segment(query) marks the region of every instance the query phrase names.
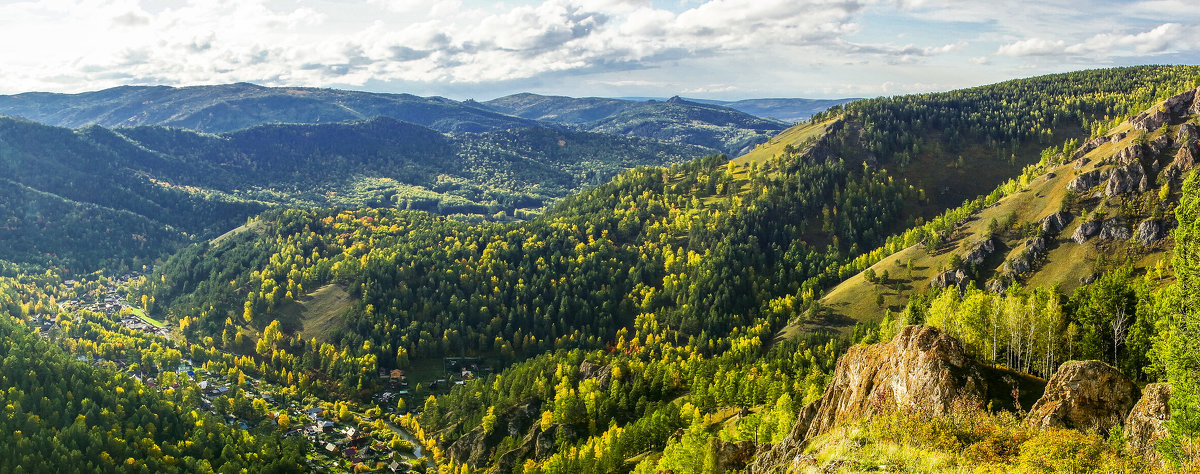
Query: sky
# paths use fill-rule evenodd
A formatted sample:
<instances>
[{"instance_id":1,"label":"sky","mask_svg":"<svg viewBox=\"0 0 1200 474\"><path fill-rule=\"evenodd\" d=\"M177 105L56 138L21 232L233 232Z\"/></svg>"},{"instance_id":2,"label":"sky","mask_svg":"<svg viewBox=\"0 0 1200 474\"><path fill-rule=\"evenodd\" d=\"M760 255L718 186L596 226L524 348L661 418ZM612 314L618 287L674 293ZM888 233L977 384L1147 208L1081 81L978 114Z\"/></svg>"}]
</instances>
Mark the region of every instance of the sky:
<instances>
[{"instance_id":1,"label":"sky","mask_svg":"<svg viewBox=\"0 0 1200 474\"><path fill-rule=\"evenodd\" d=\"M0 94L40 91L76 93L123 85L196 85L247 82L270 86L311 86L485 100L521 91L572 96L739 98L776 97L840 98L941 91L1063 71L1142 64L1198 64L1200 55L1200 0L534 0L501 2L474 0L417 1L413 0L193 0L64 0L0 1Z\"/></svg>"}]
</instances>

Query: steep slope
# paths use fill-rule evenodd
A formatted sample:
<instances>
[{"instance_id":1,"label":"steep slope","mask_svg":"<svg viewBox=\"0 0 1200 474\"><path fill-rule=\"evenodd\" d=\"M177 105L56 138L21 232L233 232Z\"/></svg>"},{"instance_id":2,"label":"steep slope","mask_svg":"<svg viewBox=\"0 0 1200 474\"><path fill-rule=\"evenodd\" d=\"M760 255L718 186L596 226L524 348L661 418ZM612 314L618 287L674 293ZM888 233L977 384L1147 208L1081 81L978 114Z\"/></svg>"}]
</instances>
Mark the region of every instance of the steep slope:
<instances>
[{"instance_id":1,"label":"steep slope","mask_svg":"<svg viewBox=\"0 0 1200 474\"><path fill-rule=\"evenodd\" d=\"M109 127L129 127L145 125L170 126L215 133L231 131L268 123L329 123L362 120L382 116L415 123L444 132L475 132L541 126L536 122L505 115L481 108L438 97L426 98L405 94L388 94L312 88L272 88L243 83L225 85L184 87L148 86L126 86L79 94L27 93L0 97L0 113L18 116L50 125L72 128L94 125Z\"/></svg>"},{"instance_id":2,"label":"steep slope","mask_svg":"<svg viewBox=\"0 0 1200 474\"><path fill-rule=\"evenodd\" d=\"M1067 292L1128 261L1138 272L1157 267L1173 244L1168 232L1174 225L1170 215L1177 201L1182 176L1193 166L1200 129L1200 109L1194 105L1195 91L1191 90L1168 99L1106 133L1052 155L982 201L955 214L947 228L891 255L833 288L819 302L844 324L879 320L883 306L899 310L911 295L923 292L931 286L968 285L1002 291L1014 282L1033 287L1057 286Z\"/></svg>"},{"instance_id":3,"label":"steep slope","mask_svg":"<svg viewBox=\"0 0 1200 474\"><path fill-rule=\"evenodd\" d=\"M723 106L693 102L675 97L667 101L653 101L641 102L626 100L598 98L576 98L527 94L519 94L489 101L482 104L502 112L526 118L572 125L577 129L603 133L649 137L669 142L694 144L719 150L730 155L739 155L787 127L784 122L757 117Z\"/></svg>"}]
</instances>

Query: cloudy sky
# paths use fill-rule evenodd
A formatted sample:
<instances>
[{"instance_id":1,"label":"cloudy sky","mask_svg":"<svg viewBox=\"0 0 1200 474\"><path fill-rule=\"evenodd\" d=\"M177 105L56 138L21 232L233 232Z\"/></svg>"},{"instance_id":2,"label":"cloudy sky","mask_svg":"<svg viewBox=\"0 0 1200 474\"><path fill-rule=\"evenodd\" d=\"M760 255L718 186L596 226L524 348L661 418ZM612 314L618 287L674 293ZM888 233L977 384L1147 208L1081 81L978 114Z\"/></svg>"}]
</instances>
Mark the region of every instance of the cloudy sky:
<instances>
[{"instance_id":1,"label":"cloudy sky","mask_svg":"<svg viewBox=\"0 0 1200 474\"><path fill-rule=\"evenodd\" d=\"M486 99L521 91L578 96L685 96L728 99L758 97L857 97L944 90L1067 70L1137 64L1200 64L1200 0L532 0L499 2L475 0L366 0L361 2L314 0L118 0L114 1L42 0L28 2L0 0L0 94L33 91L78 92L128 84L198 85L244 81L267 85L317 86Z\"/></svg>"}]
</instances>

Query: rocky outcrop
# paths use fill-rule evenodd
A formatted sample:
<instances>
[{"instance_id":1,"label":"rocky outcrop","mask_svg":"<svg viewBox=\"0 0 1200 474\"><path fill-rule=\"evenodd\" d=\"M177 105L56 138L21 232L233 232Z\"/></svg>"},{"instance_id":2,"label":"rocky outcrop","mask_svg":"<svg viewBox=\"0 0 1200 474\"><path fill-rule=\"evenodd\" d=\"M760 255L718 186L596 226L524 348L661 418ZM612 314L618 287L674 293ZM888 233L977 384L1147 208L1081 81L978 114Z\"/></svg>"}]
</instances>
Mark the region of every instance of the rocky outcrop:
<instances>
[{"instance_id":1,"label":"rocky outcrop","mask_svg":"<svg viewBox=\"0 0 1200 474\"><path fill-rule=\"evenodd\" d=\"M1187 112L1190 114L1200 114L1200 100L1194 100L1191 106ZM1200 99L1200 88L1198 88L1193 91L1193 95L1194 99Z\"/></svg>"},{"instance_id":2,"label":"rocky outcrop","mask_svg":"<svg viewBox=\"0 0 1200 474\"><path fill-rule=\"evenodd\" d=\"M965 255L964 261L973 265L977 265L982 264L985 259L992 253L995 251L995 240L989 237L975 244L969 252Z\"/></svg>"},{"instance_id":3,"label":"rocky outcrop","mask_svg":"<svg viewBox=\"0 0 1200 474\"><path fill-rule=\"evenodd\" d=\"M1173 116L1178 117L1183 115L1188 112L1189 108L1195 109L1194 102L1196 98L1197 90L1189 90L1165 100L1161 109Z\"/></svg>"},{"instance_id":4,"label":"rocky outcrop","mask_svg":"<svg viewBox=\"0 0 1200 474\"><path fill-rule=\"evenodd\" d=\"M1138 390L1134 382L1112 366L1100 361L1070 361L1062 364L1049 381L1044 394L1031 409L1025 420L1027 424L1041 428L1053 427L1086 430L1095 428L1105 435L1113 427L1123 422L1138 398Z\"/></svg>"},{"instance_id":5,"label":"rocky outcrop","mask_svg":"<svg viewBox=\"0 0 1200 474\"><path fill-rule=\"evenodd\" d=\"M1013 275L1020 275L1025 273L1032 269L1033 265L1046 251L1046 242L1044 238L1040 237L1034 237L1026 240L1020 253L1012 257L1005 262L1002 270L1006 273Z\"/></svg>"},{"instance_id":6,"label":"rocky outcrop","mask_svg":"<svg viewBox=\"0 0 1200 474\"><path fill-rule=\"evenodd\" d=\"M995 293L1000 294L1004 293L1007 289L1009 285L1008 280L1010 277L1007 275L1002 275L1001 277L995 278L988 281L985 288Z\"/></svg>"},{"instance_id":7,"label":"rocky outcrop","mask_svg":"<svg viewBox=\"0 0 1200 474\"><path fill-rule=\"evenodd\" d=\"M1113 155L1113 159L1120 165L1126 165L1135 161L1140 161L1144 155L1142 146L1135 144L1123 149Z\"/></svg>"},{"instance_id":8,"label":"rocky outcrop","mask_svg":"<svg viewBox=\"0 0 1200 474\"><path fill-rule=\"evenodd\" d=\"M594 364L585 360L580 364L579 371L581 379L597 379L601 390L607 390L611 380L612 368L608 365L604 365Z\"/></svg>"},{"instance_id":9,"label":"rocky outcrop","mask_svg":"<svg viewBox=\"0 0 1200 474\"><path fill-rule=\"evenodd\" d=\"M970 280L969 276L961 269L953 269L938 273L931 282L931 286L942 289L952 286L957 286L960 290L965 289L967 284Z\"/></svg>"},{"instance_id":10,"label":"rocky outcrop","mask_svg":"<svg viewBox=\"0 0 1200 474\"><path fill-rule=\"evenodd\" d=\"M1165 237L1168 227L1166 222L1160 220L1150 219L1146 219L1139 224L1135 236L1136 240L1144 246L1149 246Z\"/></svg>"},{"instance_id":11,"label":"rocky outcrop","mask_svg":"<svg viewBox=\"0 0 1200 474\"><path fill-rule=\"evenodd\" d=\"M1143 192L1149 189L1149 185L1144 168L1139 161L1135 161L1124 166L1114 169L1110 175L1105 187L1105 195L1112 196L1136 191Z\"/></svg>"},{"instance_id":12,"label":"rocky outcrop","mask_svg":"<svg viewBox=\"0 0 1200 474\"><path fill-rule=\"evenodd\" d=\"M1067 184L1068 191L1079 193L1086 191L1098 185L1101 181L1101 172L1098 170L1094 170L1088 172L1082 173Z\"/></svg>"},{"instance_id":13,"label":"rocky outcrop","mask_svg":"<svg viewBox=\"0 0 1200 474\"><path fill-rule=\"evenodd\" d=\"M1155 448L1156 443L1168 436L1167 423L1170 418L1169 402L1172 390L1170 385L1161 383L1147 385L1144 389L1141 399L1136 403L1125 420L1124 431L1127 446L1130 451L1142 455L1148 463L1152 465L1161 464L1163 460Z\"/></svg>"},{"instance_id":14,"label":"rocky outcrop","mask_svg":"<svg viewBox=\"0 0 1200 474\"><path fill-rule=\"evenodd\" d=\"M1120 219L1112 218L1104 221L1098 236L1102 240L1129 240L1132 236L1132 232Z\"/></svg>"},{"instance_id":15,"label":"rocky outcrop","mask_svg":"<svg viewBox=\"0 0 1200 474\"><path fill-rule=\"evenodd\" d=\"M1075 166L1074 164L1074 169L1079 169L1083 167L1090 162L1090 159L1086 158L1079 158L1081 159L1077 160Z\"/></svg>"},{"instance_id":16,"label":"rocky outcrop","mask_svg":"<svg viewBox=\"0 0 1200 474\"><path fill-rule=\"evenodd\" d=\"M1172 146L1173 142L1170 136L1164 134L1151 141L1147 145L1152 156L1157 156Z\"/></svg>"},{"instance_id":17,"label":"rocky outcrop","mask_svg":"<svg viewBox=\"0 0 1200 474\"><path fill-rule=\"evenodd\" d=\"M1061 232L1064 227L1071 221L1072 215L1063 211L1059 211L1043 218L1039 223L1044 234L1051 235L1056 235Z\"/></svg>"},{"instance_id":18,"label":"rocky outcrop","mask_svg":"<svg viewBox=\"0 0 1200 474\"><path fill-rule=\"evenodd\" d=\"M1169 179L1174 179L1194 166L1198 153L1196 143L1183 143L1180 147L1175 156L1173 161L1168 165L1164 171L1164 175Z\"/></svg>"},{"instance_id":19,"label":"rocky outcrop","mask_svg":"<svg viewBox=\"0 0 1200 474\"><path fill-rule=\"evenodd\" d=\"M1078 244L1082 244L1084 243L1099 232L1101 226L1099 222L1095 221L1083 222L1073 233L1071 239Z\"/></svg>"},{"instance_id":20,"label":"rocky outcrop","mask_svg":"<svg viewBox=\"0 0 1200 474\"><path fill-rule=\"evenodd\" d=\"M805 441L828 431L833 427L885 409L906 408L925 410L932 414L945 414L957 403L980 406L986 405L988 392L987 382L977 362L967 355L965 348L959 341L935 328L926 326L910 326L902 329L892 342L854 346L838 360L833 376L822 397L805 408L790 433L781 443L759 453L750 472L763 472L791 464L799 454Z\"/></svg>"},{"instance_id":21,"label":"rocky outcrop","mask_svg":"<svg viewBox=\"0 0 1200 474\"><path fill-rule=\"evenodd\" d=\"M1097 148L1102 144L1109 142L1109 137L1101 136L1084 142L1080 146L1072 155L1072 158L1078 159L1089 153Z\"/></svg>"},{"instance_id":22,"label":"rocky outcrop","mask_svg":"<svg viewBox=\"0 0 1200 474\"><path fill-rule=\"evenodd\" d=\"M1198 127L1194 124L1190 123L1181 124L1175 137L1175 141L1180 144L1193 143L1198 139L1200 139L1200 127Z\"/></svg>"},{"instance_id":23,"label":"rocky outcrop","mask_svg":"<svg viewBox=\"0 0 1200 474\"><path fill-rule=\"evenodd\" d=\"M1151 132L1157 130L1168 123L1172 120L1172 115L1166 111L1164 107L1159 107L1152 111L1148 112L1143 112L1136 116L1130 121L1133 127L1144 131Z\"/></svg>"},{"instance_id":24,"label":"rocky outcrop","mask_svg":"<svg viewBox=\"0 0 1200 474\"><path fill-rule=\"evenodd\" d=\"M719 439L714 440L716 445L715 450L716 463L714 472L718 473L735 472L742 472L754 458L757 449L757 445L750 441L734 442L727 442Z\"/></svg>"}]
</instances>

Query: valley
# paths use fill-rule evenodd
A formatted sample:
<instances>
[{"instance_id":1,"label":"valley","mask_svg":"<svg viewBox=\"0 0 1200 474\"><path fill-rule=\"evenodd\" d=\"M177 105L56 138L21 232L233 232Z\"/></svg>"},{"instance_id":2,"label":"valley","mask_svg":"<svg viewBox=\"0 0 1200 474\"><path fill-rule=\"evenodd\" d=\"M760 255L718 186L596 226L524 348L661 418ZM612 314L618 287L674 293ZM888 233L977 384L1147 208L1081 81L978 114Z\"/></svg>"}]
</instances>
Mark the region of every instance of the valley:
<instances>
[{"instance_id":1,"label":"valley","mask_svg":"<svg viewBox=\"0 0 1200 474\"><path fill-rule=\"evenodd\" d=\"M84 470L175 472L591 472L1020 471L1171 472L1195 467L1194 329L1189 310L1196 305L1200 67L1138 66L1040 76L951 91L865 99L834 105L795 125L684 99L648 103L521 94L483 103L240 84L191 88L127 88L69 96L26 94L2 98L0 105L58 125L0 118L0 218L0 335L4 442L22 452L0 461L0 471L76 462ZM145 114L116 114L114 105L142 99ZM421 123L379 111L421 109ZM345 104L345 117L325 112L328 103ZM296 124L272 106L295 111Z\"/></svg>"}]
</instances>

